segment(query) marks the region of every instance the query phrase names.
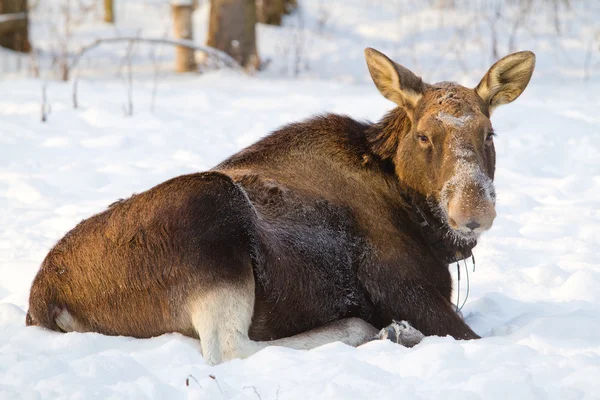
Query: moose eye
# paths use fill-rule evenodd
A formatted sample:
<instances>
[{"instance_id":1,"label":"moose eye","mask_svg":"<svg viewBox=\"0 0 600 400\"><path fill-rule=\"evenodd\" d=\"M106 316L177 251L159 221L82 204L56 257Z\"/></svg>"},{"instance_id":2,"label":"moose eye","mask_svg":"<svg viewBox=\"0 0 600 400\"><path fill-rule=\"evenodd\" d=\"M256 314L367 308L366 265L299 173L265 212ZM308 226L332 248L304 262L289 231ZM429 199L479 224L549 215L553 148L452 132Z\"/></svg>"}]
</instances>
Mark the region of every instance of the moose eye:
<instances>
[{"instance_id":1,"label":"moose eye","mask_svg":"<svg viewBox=\"0 0 600 400\"><path fill-rule=\"evenodd\" d=\"M429 138L427 136L423 135L419 135L418 138L420 143L425 144L429 142Z\"/></svg>"},{"instance_id":2,"label":"moose eye","mask_svg":"<svg viewBox=\"0 0 600 400\"><path fill-rule=\"evenodd\" d=\"M492 141L494 136L495 136L497 135L493 132L495 131L492 131L488 132L488 133L486 137L486 142L490 142Z\"/></svg>"}]
</instances>

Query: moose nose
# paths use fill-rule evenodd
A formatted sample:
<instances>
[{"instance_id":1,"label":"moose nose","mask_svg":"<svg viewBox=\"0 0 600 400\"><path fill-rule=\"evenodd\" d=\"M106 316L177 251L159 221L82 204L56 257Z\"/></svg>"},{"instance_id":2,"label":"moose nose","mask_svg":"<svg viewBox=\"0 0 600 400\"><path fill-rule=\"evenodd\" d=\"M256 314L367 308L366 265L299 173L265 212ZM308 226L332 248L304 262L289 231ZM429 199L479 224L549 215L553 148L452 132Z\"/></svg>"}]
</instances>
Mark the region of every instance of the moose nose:
<instances>
[{"instance_id":1,"label":"moose nose","mask_svg":"<svg viewBox=\"0 0 600 400\"><path fill-rule=\"evenodd\" d=\"M476 228L480 227L480 225L479 223L475 221L472 221L468 223L465 226L471 230L475 230Z\"/></svg>"},{"instance_id":2,"label":"moose nose","mask_svg":"<svg viewBox=\"0 0 600 400\"><path fill-rule=\"evenodd\" d=\"M478 202L471 207L468 206L458 198L453 198L448 205L448 223L452 229L461 231L470 232L477 230L478 232L487 230L491 227L496 216L495 208L493 202Z\"/></svg>"}]
</instances>

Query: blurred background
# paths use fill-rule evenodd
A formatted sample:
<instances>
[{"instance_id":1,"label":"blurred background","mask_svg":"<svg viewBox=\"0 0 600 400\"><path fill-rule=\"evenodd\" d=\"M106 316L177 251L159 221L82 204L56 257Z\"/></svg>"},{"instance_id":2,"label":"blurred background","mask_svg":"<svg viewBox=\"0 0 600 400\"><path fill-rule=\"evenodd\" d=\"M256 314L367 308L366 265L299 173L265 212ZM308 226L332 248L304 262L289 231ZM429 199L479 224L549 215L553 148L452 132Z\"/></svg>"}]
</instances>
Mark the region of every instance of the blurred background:
<instances>
[{"instance_id":1,"label":"blurred background","mask_svg":"<svg viewBox=\"0 0 600 400\"><path fill-rule=\"evenodd\" d=\"M374 47L422 75L429 81L444 80L463 81L472 76L481 76L494 61L507 54L522 49L533 50L538 56L537 79L544 77L560 81L597 79L600 74L600 1L590 0L233 0L0 0L0 78L31 77L47 80L67 80L77 78L97 78L154 79L181 72L203 73L217 68L233 68L239 63L247 73L278 77L332 79L344 82L362 82L369 78L364 66L362 49L367 46Z\"/></svg>"}]
</instances>

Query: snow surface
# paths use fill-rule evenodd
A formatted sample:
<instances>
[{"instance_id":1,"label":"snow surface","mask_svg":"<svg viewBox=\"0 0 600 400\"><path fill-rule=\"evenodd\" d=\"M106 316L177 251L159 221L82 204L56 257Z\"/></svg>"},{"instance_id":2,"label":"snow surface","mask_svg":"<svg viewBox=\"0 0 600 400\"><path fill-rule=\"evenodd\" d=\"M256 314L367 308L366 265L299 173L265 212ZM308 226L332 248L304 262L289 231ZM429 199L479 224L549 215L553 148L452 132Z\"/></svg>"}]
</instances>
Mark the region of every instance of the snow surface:
<instances>
[{"instance_id":1,"label":"snow surface","mask_svg":"<svg viewBox=\"0 0 600 400\"><path fill-rule=\"evenodd\" d=\"M128 90L120 78L90 74L79 81L79 110L71 108L72 84L49 81L46 89L50 111L46 124L39 121L42 81L16 78L0 80L0 243L0 399L144 399L148 398L239 399L600 399L600 113L600 81L597 75L582 83L579 65L561 63L543 43L537 50L538 68L527 91L513 104L499 108L492 117L498 158L496 180L498 218L474 251L477 265L470 282L470 296L463 310L467 323L484 338L469 342L432 336L410 350L383 340L354 348L337 343L306 351L270 347L244 360L236 360L214 367L204 364L197 341L173 333L147 340L77 333L61 334L24 326L30 284L45 254L57 240L82 219L104 209L108 204L181 174L204 170L283 124L324 112L345 113L359 119L378 120L391 106L369 82L361 51L366 42L392 47L389 16L376 8L360 9L365 2L356 0L329 11L335 16L323 36L312 32L311 68L302 79L289 79L276 59L271 69L253 78L225 70L204 75L163 76L159 82L154 112L150 112L154 82L138 70L133 91L134 116L123 115ZM286 34L286 28L260 27L262 54L276 56L278 28ZM480 67L471 75L450 70L447 77L474 87L486 68ZM426 71L390 51L391 56L432 81L443 71ZM586 46L576 32L568 39L576 59ZM317 1L307 1L307 25L318 15ZM418 46L431 44L436 32L428 32ZM159 11L146 13L149 25L157 22ZM466 280L462 270L461 292L464 299ZM206 6L196 14L206 15ZM101 28L86 25L92 32Z\"/></svg>"}]
</instances>

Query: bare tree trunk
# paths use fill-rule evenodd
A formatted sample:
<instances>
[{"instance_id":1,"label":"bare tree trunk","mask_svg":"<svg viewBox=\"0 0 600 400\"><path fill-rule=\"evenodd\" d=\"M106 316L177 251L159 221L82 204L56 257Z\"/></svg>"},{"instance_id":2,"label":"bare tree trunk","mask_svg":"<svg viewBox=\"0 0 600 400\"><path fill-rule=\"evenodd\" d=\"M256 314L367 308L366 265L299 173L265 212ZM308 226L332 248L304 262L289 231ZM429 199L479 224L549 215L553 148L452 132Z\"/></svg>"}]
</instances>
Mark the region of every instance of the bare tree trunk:
<instances>
[{"instance_id":1,"label":"bare tree trunk","mask_svg":"<svg viewBox=\"0 0 600 400\"><path fill-rule=\"evenodd\" d=\"M29 52L31 49L28 36L28 31L27 0L0 0L0 46L13 50L21 52Z\"/></svg>"},{"instance_id":2,"label":"bare tree trunk","mask_svg":"<svg viewBox=\"0 0 600 400\"><path fill-rule=\"evenodd\" d=\"M174 25L174 34L177 39L193 40L193 26L192 22L193 4L190 0L188 5L180 0L172 5L172 9ZM188 47L181 46L177 46L176 51L175 68L177 72L189 72L196 71L197 67L196 63L194 50Z\"/></svg>"},{"instance_id":3,"label":"bare tree trunk","mask_svg":"<svg viewBox=\"0 0 600 400\"><path fill-rule=\"evenodd\" d=\"M256 47L256 35L255 31L256 17L256 5L255 0L211 0L209 28L207 44L212 47L224 51L240 63L245 68L249 70L259 69L259 59Z\"/></svg>"},{"instance_id":4,"label":"bare tree trunk","mask_svg":"<svg viewBox=\"0 0 600 400\"><path fill-rule=\"evenodd\" d=\"M115 22L114 13L114 0L104 0L104 21L108 23L113 23Z\"/></svg>"},{"instance_id":5,"label":"bare tree trunk","mask_svg":"<svg viewBox=\"0 0 600 400\"><path fill-rule=\"evenodd\" d=\"M283 15L285 14L285 0L256 0L257 16L257 22L273 25L281 25Z\"/></svg>"}]
</instances>

